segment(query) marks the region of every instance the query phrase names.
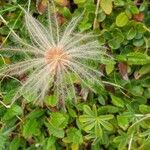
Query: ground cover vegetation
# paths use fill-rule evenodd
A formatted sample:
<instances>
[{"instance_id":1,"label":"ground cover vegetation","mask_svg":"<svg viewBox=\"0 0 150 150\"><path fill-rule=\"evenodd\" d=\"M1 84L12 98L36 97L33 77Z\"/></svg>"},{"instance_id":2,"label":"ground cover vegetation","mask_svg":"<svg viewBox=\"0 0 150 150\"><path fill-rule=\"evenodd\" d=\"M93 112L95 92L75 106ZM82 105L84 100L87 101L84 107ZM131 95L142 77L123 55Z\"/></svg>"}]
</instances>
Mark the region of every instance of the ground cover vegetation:
<instances>
[{"instance_id":1,"label":"ground cover vegetation","mask_svg":"<svg viewBox=\"0 0 150 150\"><path fill-rule=\"evenodd\" d=\"M8 149L13 150L87 150L149 150L150 144L150 50L150 2L147 0L61 0L1 0L0 3L0 150Z\"/></svg>"}]
</instances>

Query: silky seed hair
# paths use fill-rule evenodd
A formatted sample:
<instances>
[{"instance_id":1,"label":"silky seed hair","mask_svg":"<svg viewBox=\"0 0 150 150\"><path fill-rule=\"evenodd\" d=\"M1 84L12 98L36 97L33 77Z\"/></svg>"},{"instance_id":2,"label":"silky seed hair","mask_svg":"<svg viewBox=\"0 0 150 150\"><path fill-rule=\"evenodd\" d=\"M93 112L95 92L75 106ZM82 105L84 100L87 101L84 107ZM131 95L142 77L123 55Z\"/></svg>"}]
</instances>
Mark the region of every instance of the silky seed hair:
<instances>
[{"instance_id":1,"label":"silky seed hair","mask_svg":"<svg viewBox=\"0 0 150 150\"><path fill-rule=\"evenodd\" d=\"M24 73L29 72L25 81L23 81L20 87L16 93L12 101L12 105L22 94L28 95L29 93L34 96L34 101L41 103L43 103L43 101L50 90L56 95L59 100L63 101L63 105L67 99L73 100L75 103L77 100L75 87L74 83L77 81L93 91L92 85L96 83L101 86L102 86L100 77L102 76L102 73L96 68L92 66L90 62L101 63L103 59L109 57L106 52L106 48L101 46L98 41L96 36L91 32L87 33L80 32L76 32L76 28L78 24L82 19L83 15L77 17L73 17L66 27L62 29L59 25L56 15L53 13L48 12L48 27L46 27L32 16L31 14L23 9L25 16L25 22L31 41L30 43L27 43L17 35L13 32L20 46L19 48L12 47L3 49L3 50L12 52L16 52L31 56L33 57L28 57L24 60L13 64L7 65L0 70L2 76L11 76L20 75ZM53 11L56 12L56 10Z\"/></svg>"}]
</instances>

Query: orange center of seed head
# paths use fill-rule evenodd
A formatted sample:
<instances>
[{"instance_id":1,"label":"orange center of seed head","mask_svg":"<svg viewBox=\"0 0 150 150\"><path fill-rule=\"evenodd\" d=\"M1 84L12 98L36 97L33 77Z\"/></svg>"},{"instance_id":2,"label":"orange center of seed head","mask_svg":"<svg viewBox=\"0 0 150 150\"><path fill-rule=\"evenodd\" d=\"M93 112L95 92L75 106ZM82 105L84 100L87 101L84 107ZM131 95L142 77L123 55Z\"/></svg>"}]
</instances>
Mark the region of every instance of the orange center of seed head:
<instances>
[{"instance_id":1,"label":"orange center of seed head","mask_svg":"<svg viewBox=\"0 0 150 150\"><path fill-rule=\"evenodd\" d=\"M62 67L67 65L69 62L70 58L69 54L65 53L65 51L61 48L52 48L50 49L45 52L45 57L47 65L48 64L54 63L55 65L53 66L56 66L52 69L57 70L58 66L62 69Z\"/></svg>"}]
</instances>

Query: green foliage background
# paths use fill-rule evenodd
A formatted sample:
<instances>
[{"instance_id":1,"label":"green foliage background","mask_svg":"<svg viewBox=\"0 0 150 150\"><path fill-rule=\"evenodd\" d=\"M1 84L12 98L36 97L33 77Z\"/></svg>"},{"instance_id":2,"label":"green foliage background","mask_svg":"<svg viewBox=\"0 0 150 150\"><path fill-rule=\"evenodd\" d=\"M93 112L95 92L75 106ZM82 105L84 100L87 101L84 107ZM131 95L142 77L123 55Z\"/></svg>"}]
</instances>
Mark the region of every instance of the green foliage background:
<instances>
[{"instance_id":1,"label":"green foliage background","mask_svg":"<svg viewBox=\"0 0 150 150\"><path fill-rule=\"evenodd\" d=\"M84 88L79 89L78 104L66 103L67 113L56 107L58 101L53 94L46 98L45 103L42 107L26 101L23 98L14 104L11 108L7 108L0 102L0 150L8 149L13 150L60 150L64 149L73 150L83 149L100 150L128 150L149 150L150 144L150 68L150 4L148 0L100 0L100 2L92 0L55 0L58 11L60 15L60 21L68 20L84 11L84 16L81 22L78 26L78 30L87 32L93 30L100 36L98 38L101 45L105 45L108 49L108 53L114 57L114 61L107 61L103 60L103 65L100 66L100 70L104 72L105 76L101 78L105 81L105 89L101 89L93 87L98 92L95 94ZM7 22L7 26L0 19L0 41L2 45L7 47L14 45L14 39L9 28L11 28L24 39L28 41L27 31L25 29L23 17L24 15L18 6L18 4L25 8L29 8L30 12L44 24L46 13L45 9L47 5L46 0L30 0L15 0L0 0L0 13ZM9 104L18 85L17 81L6 78L1 80L0 95L1 102L5 104ZM1 68L5 62L10 63L21 58L19 55L5 54L0 59ZM116 86L106 84L108 82L112 83ZM96 7L98 8L96 13Z\"/></svg>"}]
</instances>

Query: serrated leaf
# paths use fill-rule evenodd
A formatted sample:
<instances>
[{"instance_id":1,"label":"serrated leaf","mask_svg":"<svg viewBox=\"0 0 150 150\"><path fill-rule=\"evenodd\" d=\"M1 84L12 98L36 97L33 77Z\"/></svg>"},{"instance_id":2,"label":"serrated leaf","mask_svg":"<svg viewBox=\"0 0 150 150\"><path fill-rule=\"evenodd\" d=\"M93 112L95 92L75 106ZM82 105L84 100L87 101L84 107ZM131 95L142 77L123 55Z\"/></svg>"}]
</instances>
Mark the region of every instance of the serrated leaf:
<instances>
[{"instance_id":1,"label":"serrated leaf","mask_svg":"<svg viewBox=\"0 0 150 150\"><path fill-rule=\"evenodd\" d=\"M27 120L23 126L23 136L26 138L31 137L35 135L38 135L40 131L39 130L39 125L37 121L38 120L32 119L33 120L30 119L28 120Z\"/></svg>"},{"instance_id":2,"label":"serrated leaf","mask_svg":"<svg viewBox=\"0 0 150 150\"><path fill-rule=\"evenodd\" d=\"M17 105L13 105L11 108L7 109L7 111L3 117L3 120L6 120L4 121L9 120L18 115L20 115L24 112L23 111L21 107Z\"/></svg>"},{"instance_id":3,"label":"serrated leaf","mask_svg":"<svg viewBox=\"0 0 150 150\"><path fill-rule=\"evenodd\" d=\"M100 0L100 5L102 9L107 15L111 14L113 6L112 4L112 0Z\"/></svg>"},{"instance_id":4,"label":"serrated leaf","mask_svg":"<svg viewBox=\"0 0 150 150\"><path fill-rule=\"evenodd\" d=\"M51 120L50 121L53 125L54 126L60 128L65 128L67 126L68 122L68 115L64 113L54 112L51 114Z\"/></svg>"},{"instance_id":5,"label":"serrated leaf","mask_svg":"<svg viewBox=\"0 0 150 150\"><path fill-rule=\"evenodd\" d=\"M64 130L62 128L56 127L50 122L49 123L45 123L48 128L48 129L50 133L51 134L56 137L61 138L65 137L64 136Z\"/></svg>"},{"instance_id":6,"label":"serrated leaf","mask_svg":"<svg viewBox=\"0 0 150 150\"><path fill-rule=\"evenodd\" d=\"M80 144L83 142L83 138L81 133L80 130L79 130L75 128L70 128L67 132L67 141L68 139L69 143Z\"/></svg>"},{"instance_id":7,"label":"serrated leaf","mask_svg":"<svg viewBox=\"0 0 150 150\"><path fill-rule=\"evenodd\" d=\"M55 107L57 105L58 101L57 97L54 95L49 95L51 96L47 96L45 100L46 103L52 107Z\"/></svg>"}]
</instances>

